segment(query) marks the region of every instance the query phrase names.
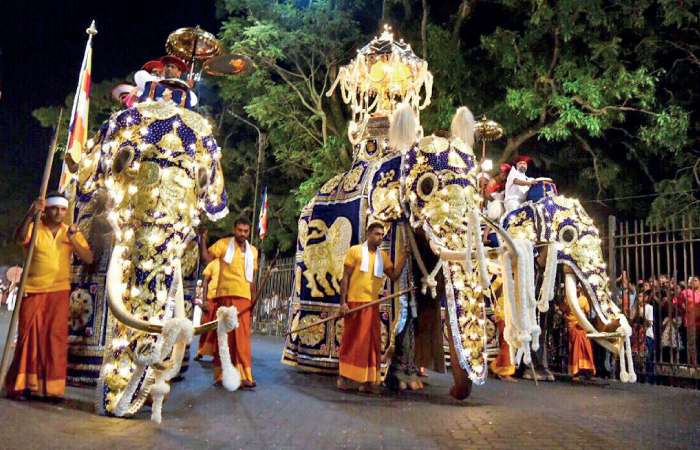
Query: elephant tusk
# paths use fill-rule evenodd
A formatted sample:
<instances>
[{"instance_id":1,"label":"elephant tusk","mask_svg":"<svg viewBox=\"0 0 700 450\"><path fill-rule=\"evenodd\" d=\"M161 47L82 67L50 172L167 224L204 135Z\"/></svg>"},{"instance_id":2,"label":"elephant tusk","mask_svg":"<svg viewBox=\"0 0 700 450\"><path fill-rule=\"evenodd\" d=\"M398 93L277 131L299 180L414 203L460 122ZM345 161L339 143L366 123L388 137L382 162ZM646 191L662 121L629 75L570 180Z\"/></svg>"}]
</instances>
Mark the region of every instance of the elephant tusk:
<instances>
[{"instance_id":1,"label":"elephant tusk","mask_svg":"<svg viewBox=\"0 0 700 450\"><path fill-rule=\"evenodd\" d=\"M587 333L599 333L590 322L582 310L578 302L578 298L576 294L576 278L574 274L569 272L570 273L565 273L565 297L567 302L577 319L580 325L584 328ZM599 344L617 356L620 352L617 346L605 339L595 339Z\"/></svg>"},{"instance_id":2,"label":"elephant tusk","mask_svg":"<svg viewBox=\"0 0 700 450\"><path fill-rule=\"evenodd\" d=\"M162 334L163 325L151 323L135 317L127 311L123 303L123 298L125 287L121 280L122 275L121 271L123 258L123 253L126 249L124 245L116 244L113 250L107 273L106 281L107 299L110 310L117 320L126 326L142 332L154 334ZM194 328L194 334L197 335L216 329L218 321L214 320Z\"/></svg>"},{"instance_id":3,"label":"elephant tusk","mask_svg":"<svg viewBox=\"0 0 700 450\"><path fill-rule=\"evenodd\" d=\"M510 235L498 224L490 219L482 213L480 213L481 218L494 230L498 236L503 238L504 243L506 247L513 257L518 254L515 243Z\"/></svg>"},{"instance_id":4,"label":"elephant tusk","mask_svg":"<svg viewBox=\"0 0 700 450\"><path fill-rule=\"evenodd\" d=\"M155 334L161 334L163 329L162 325L152 323L136 318L125 309L123 302L123 297L126 286L122 281L123 252L127 249L124 245L118 244L113 249L107 273L106 281L106 285L108 305L112 313L119 322L129 327L143 332Z\"/></svg>"}]
</instances>

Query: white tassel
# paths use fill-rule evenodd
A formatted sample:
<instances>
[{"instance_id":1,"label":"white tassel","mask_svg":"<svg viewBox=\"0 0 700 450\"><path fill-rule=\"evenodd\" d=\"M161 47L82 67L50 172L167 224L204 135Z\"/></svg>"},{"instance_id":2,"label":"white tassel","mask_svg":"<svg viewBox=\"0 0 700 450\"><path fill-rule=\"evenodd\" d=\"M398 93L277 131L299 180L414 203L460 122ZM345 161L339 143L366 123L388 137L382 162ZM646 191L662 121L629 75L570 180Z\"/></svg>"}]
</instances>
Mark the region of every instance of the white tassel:
<instances>
[{"instance_id":1,"label":"white tassel","mask_svg":"<svg viewBox=\"0 0 700 450\"><path fill-rule=\"evenodd\" d=\"M480 217L476 209L470 210L470 220L472 232L474 236L476 258L477 260L479 272L481 279L482 288L485 290L490 286L490 278L488 271L488 267L483 242L481 238L481 225Z\"/></svg>"},{"instance_id":2,"label":"white tassel","mask_svg":"<svg viewBox=\"0 0 700 450\"><path fill-rule=\"evenodd\" d=\"M475 120L472 112L465 106L458 108L455 115L452 120L450 129L452 138L458 138L469 147L473 149L474 143Z\"/></svg>"},{"instance_id":3,"label":"white tassel","mask_svg":"<svg viewBox=\"0 0 700 450\"><path fill-rule=\"evenodd\" d=\"M540 292L538 307L539 311L546 312L549 310L549 303L554 297L556 280L556 276L558 257L558 245L555 243L551 243L547 245L547 257L542 286Z\"/></svg>"},{"instance_id":4,"label":"white tassel","mask_svg":"<svg viewBox=\"0 0 700 450\"><path fill-rule=\"evenodd\" d=\"M218 324L217 325L217 338L222 370L222 384L224 388L230 391L235 391L240 387L241 381L241 377L239 372L232 364L228 342L228 333L239 326L238 319L238 310L233 306L228 307L222 307L218 308L217 313Z\"/></svg>"},{"instance_id":5,"label":"white tassel","mask_svg":"<svg viewBox=\"0 0 700 450\"><path fill-rule=\"evenodd\" d=\"M628 369L629 377L629 382L634 383L637 381L637 377L634 368L632 356L632 352L630 340L630 336L625 336L624 340L626 349L626 353L629 370Z\"/></svg>"},{"instance_id":6,"label":"white tassel","mask_svg":"<svg viewBox=\"0 0 700 450\"><path fill-rule=\"evenodd\" d=\"M390 147L402 151L407 150L417 141L417 121L412 107L409 104L403 103L392 113L389 134L389 141Z\"/></svg>"},{"instance_id":7,"label":"white tassel","mask_svg":"<svg viewBox=\"0 0 700 450\"><path fill-rule=\"evenodd\" d=\"M179 373L187 344L191 341L194 329L192 324L189 320L182 318L176 318L165 321L163 328L163 335L164 341L160 364L162 364L166 357L172 352L170 367L162 370L155 370L155 379L150 392L152 400L152 411L151 420L157 423L161 423L162 417L162 405L165 395L171 390L167 383Z\"/></svg>"}]
</instances>

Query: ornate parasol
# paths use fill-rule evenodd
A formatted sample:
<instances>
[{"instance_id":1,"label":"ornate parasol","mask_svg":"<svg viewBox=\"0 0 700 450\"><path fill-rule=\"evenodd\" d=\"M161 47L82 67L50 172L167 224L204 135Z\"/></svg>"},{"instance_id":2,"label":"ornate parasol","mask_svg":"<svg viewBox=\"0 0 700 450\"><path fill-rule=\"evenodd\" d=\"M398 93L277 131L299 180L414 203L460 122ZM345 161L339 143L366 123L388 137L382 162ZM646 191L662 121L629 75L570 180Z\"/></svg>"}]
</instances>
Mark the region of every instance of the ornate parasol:
<instances>
[{"instance_id":1,"label":"ornate parasol","mask_svg":"<svg viewBox=\"0 0 700 450\"><path fill-rule=\"evenodd\" d=\"M486 142L490 142L499 139L504 135L504 131L501 125L494 121L488 119L485 115L475 124L475 139L482 142L482 161L486 163ZM490 169L483 169L486 171L491 170Z\"/></svg>"},{"instance_id":2,"label":"ornate parasol","mask_svg":"<svg viewBox=\"0 0 700 450\"><path fill-rule=\"evenodd\" d=\"M249 72L253 66L251 59L244 55L236 54L226 54L213 57L204 62L203 69L207 74L212 76L239 75Z\"/></svg>"},{"instance_id":3,"label":"ornate parasol","mask_svg":"<svg viewBox=\"0 0 700 450\"><path fill-rule=\"evenodd\" d=\"M181 28L173 32L168 36L165 47L167 53L181 58L189 63L190 67L190 78L193 74L196 61L203 61L213 57L219 54L221 49L219 41L210 33L197 26L193 27Z\"/></svg>"},{"instance_id":4,"label":"ornate parasol","mask_svg":"<svg viewBox=\"0 0 700 450\"><path fill-rule=\"evenodd\" d=\"M372 115L389 116L399 102L408 102L417 113L429 105L432 93L433 76L428 70L428 63L417 56L403 39L395 41L389 26L385 25L383 33L357 51L357 56L348 64L340 68L337 78L326 95L330 97L338 85L344 102L351 105L353 118L348 131L352 143L358 138Z\"/></svg>"}]
</instances>

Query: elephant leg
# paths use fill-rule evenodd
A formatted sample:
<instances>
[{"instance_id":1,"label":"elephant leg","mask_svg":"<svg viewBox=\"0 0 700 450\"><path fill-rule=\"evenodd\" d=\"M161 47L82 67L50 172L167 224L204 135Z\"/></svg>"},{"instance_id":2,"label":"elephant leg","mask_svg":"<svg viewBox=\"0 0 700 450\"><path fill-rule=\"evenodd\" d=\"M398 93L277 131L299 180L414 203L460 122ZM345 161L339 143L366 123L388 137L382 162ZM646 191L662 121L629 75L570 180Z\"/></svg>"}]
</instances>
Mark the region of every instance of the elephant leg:
<instances>
[{"instance_id":1,"label":"elephant leg","mask_svg":"<svg viewBox=\"0 0 700 450\"><path fill-rule=\"evenodd\" d=\"M307 284L311 292L311 297L324 297L323 293L318 289L318 285L315 278L315 273L308 269L303 273L303 275L307 281Z\"/></svg>"},{"instance_id":2,"label":"elephant leg","mask_svg":"<svg viewBox=\"0 0 700 450\"><path fill-rule=\"evenodd\" d=\"M472 387L472 382L467 373L459 364L459 357L456 351L452 334L451 327L447 326L448 339L451 359L451 371L453 376L454 384L450 390L450 395L457 400L464 400L470 395Z\"/></svg>"}]
</instances>

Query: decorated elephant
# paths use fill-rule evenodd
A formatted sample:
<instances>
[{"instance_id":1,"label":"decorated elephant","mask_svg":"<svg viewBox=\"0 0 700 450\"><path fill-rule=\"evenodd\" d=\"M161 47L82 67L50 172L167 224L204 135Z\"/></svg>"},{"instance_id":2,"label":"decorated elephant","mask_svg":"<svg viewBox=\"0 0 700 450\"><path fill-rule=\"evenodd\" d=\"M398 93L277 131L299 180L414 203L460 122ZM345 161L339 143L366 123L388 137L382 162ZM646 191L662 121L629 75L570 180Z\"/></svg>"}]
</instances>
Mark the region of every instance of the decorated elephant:
<instances>
[{"instance_id":1,"label":"decorated elephant","mask_svg":"<svg viewBox=\"0 0 700 450\"><path fill-rule=\"evenodd\" d=\"M565 285L565 300L588 335L606 349L619 356L620 364L620 380L624 382L636 382L636 376L634 371L630 344L631 328L626 318L612 299L606 267L602 252L600 235L592 220L578 200L553 193L542 196L540 200L527 202L501 219L503 228L514 241L532 243L534 248L525 251L537 251L536 267L543 275L537 304L540 312L547 312L549 301L553 300L558 266L562 268ZM578 279L595 312L596 320L592 323L579 306L576 293Z\"/></svg>"},{"instance_id":2,"label":"decorated elephant","mask_svg":"<svg viewBox=\"0 0 700 450\"><path fill-rule=\"evenodd\" d=\"M135 414L151 394L153 399L153 420L160 421L162 400L170 389L167 381L178 373L185 349L194 334L217 327L221 333L236 326L235 310L224 309L219 315L220 321L196 327L186 318L182 276L193 271L198 259L195 230L202 212L214 221L227 215L227 199L220 161L221 151L212 135L211 125L198 114L168 102L152 101L137 104L133 107L116 113L103 126L90 144L77 169L76 220L80 227L96 226L98 217L104 217L112 231L114 240L106 273L106 291L111 317L106 330L107 336L98 386L98 413L125 417ZM236 389L235 371L224 362L225 387Z\"/></svg>"},{"instance_id":3,"label":"decorated elephant","mask_svg":"<svg viewBox=\"0 0 700 450\"><path fill-rule=\"evenodd\" d=\"M412 108L406 104L394 113L390 126L387 117L375 117L370 120L365 136L355 147L355 161L349 171L331 179L304 209L300 218L295 290L291 305L290 326L292 330L326 317L337 311L339 294L335 289L315 290L308 269L317 279L321 271L327 285L337 285L339 272L334 267L342 264L347 248L364 240L362 232L369 217L385 222L387 231L383 247L392 255L409 252L412 256L402 277L395 283L387 281L386 292L395 292L414 285L420 286L423 294L433 291L426 301L438 302L437 293L445 296L450 350L455 384L451 392L457 399L468 396L473 382L482 383L487 375L485 352L486 321L484 295L489 288L488 263L481 240L480 195L476 186L476 162L472 149L474 120L466 108L456 118L456 127L465 138L420 137L421 131ZM343 319L301 331L288 337L282 361L308 371L336 373ZM412 363L392 358L392 349L403 344L399 341L418 318L415 291L382 306L382 347L385 372L413 371ZM419 244L431 249L437 264L429 266ZM309 266L309 255L320 255L318 248L323 248L323 258ZM411 348L400 356L411 360ZM308 230L318 230L311 240ZM330 235L320 230L338 230ZM391 371L389 365L401 368Z\"/></svg>"}]
</instances>

